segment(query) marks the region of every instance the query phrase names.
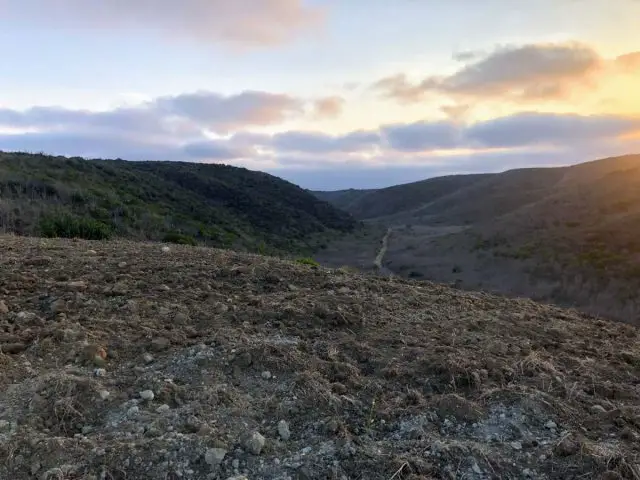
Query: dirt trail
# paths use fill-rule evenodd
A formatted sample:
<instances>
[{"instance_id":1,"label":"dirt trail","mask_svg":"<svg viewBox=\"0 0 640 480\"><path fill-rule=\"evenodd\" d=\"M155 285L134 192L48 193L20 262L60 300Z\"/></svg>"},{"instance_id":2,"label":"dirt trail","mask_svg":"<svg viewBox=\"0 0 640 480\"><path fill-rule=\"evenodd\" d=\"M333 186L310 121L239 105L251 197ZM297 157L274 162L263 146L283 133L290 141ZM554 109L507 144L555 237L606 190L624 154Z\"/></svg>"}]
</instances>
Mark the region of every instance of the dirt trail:
<instances>
[{"instance_id":1,"label":"dirt trail","mask_svg":"<svg viewBox=\"0 0 640 480\"><path fill-rule=\"evenodd\" d=\"M374 263L380 273L386 275L393 275L393 272L386 267L384 267L382 263L385 255L388 248L388 243L390 235L392 232L392 228L388 228L382 240L381 247L376 256Z\"/></svg>"}]
</instances>

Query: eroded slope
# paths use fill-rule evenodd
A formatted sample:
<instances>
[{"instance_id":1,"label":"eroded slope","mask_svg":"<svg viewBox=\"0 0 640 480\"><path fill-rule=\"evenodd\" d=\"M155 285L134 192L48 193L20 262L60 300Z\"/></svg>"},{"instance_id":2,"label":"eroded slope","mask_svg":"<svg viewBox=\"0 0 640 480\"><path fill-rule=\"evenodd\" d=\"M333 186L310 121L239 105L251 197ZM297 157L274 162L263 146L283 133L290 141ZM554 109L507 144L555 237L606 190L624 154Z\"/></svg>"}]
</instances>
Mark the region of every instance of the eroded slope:
<instances>
[{"instance_id":1,"label":"eroded slope","mask_svg":"<svg viewBox=\"0 0 640 480\"><path fill-rule=\"evenodd\" d=\"M230 478L241 474L250 479L321 478L351 479L504 478L638 478L640 348L635 327L602 321L525 300L510 300L486 294L459 291L433 284L357 275L220 250L174 246L164 252L158 244L90 242L0 237L0 416L0 478L89 479Z\"/></svg>"}]
</instances>

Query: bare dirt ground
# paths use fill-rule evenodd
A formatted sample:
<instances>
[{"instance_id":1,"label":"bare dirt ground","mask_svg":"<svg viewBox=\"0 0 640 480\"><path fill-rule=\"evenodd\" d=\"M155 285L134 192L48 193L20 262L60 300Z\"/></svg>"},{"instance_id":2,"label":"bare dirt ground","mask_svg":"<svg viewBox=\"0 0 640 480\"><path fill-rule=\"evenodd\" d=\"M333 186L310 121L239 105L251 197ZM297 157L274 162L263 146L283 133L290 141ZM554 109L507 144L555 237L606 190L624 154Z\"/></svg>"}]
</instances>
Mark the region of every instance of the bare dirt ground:
<instances>
[{"instance_id":1,"label":"bare dirt ground","mask_svg":"<svg viewBox=\"0 0 640 480\"><path fill-rule=\"evenodd\" d=\"M0 478L57 480L98 479L452 479L640 479L640 345L636 327L609 322L541 304L452 289L440 285L312 267L270 258L196 247L136 243L47 240L3 236L0 245Z\"/></svg>"}]
</instances>

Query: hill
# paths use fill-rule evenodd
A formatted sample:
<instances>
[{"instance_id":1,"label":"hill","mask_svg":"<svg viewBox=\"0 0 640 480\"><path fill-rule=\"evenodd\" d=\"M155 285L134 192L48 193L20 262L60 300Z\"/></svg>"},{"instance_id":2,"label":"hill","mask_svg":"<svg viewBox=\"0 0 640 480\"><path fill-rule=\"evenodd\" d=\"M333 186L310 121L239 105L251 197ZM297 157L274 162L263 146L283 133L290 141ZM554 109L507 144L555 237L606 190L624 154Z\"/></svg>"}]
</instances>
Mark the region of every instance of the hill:
<instances>
[{"instance_id":1,"label":"hill","mask_svg":"<svg viewBox=\"0 0 640 480\"><path fill-rule=\"evenodd\" d=\"M190 241L254 251L291 251L315 248L333 234L351 231L357 224L352 217L294 185L269 174L223 165L200 164L176 162L130 162L119 160L89 160L20 153L0 153L0 230L29 235L64 236L81 236L87 238L106 238L113 235L139 239Z\"/></svg>"},{"instance_id":2,"label":"hill","mask_svg":"<svg viewBox=\"0 0 640 480\"><path fill-rule=\"evenodd\" d=\"M455 185L455 176L370 192L367 196L377 195L381 206L399 205L398 208L375 208L368 216L362 214L365 206L352 205L349 209L368 221L392 228L384 265L398 275L456 283L464 288L482 289L553 302L629 322L640 322L640 166L640 156L631 155L598 160L563 168L523 169L478 177L470 183L465 175L459 178L465 185ZM362 249L361 245L350 247L343 242L339 248L330 247L319 258L327 263L346 264L349 256ZM415 190L420 186L431 191L416 195ZM404 203L398 204L395 198L404 198Z\"/></svg>"},{"instance_id":3,"label":"hill","mask_svg":"<svg viewBox=\"0 0 640 480\"><path fill-rule=\"evenodd\" d=\"M125 241L96 242L2 236L0 245L0 478L7 479L260 479L325 479L420 480L441 478L634 479L640 474L638 440L640 432L640 346L637 328L523 300L457 290L430 283L360 275L223 250L177 245L167 251L156 244Z\"/></svg>"}]
</instances>

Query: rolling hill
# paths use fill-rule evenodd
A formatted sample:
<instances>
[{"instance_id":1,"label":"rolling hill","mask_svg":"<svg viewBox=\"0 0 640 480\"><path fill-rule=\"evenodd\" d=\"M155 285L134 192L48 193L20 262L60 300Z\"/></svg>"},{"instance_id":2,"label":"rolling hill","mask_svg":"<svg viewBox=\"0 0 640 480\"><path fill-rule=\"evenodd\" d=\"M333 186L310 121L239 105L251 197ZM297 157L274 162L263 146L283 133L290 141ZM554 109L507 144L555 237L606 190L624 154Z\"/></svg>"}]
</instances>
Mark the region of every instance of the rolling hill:
<instances>
[{"instance_id":1,"label":"rolling hill","mask_svg":"<svg viewBox=\"0 0 640 480\"><path fill-rule=\"evenodd\" d=\"M396 274L454 283L469 289L483 289L572 306L609 317L636 323L640 321L640 155L629 155L604 159L561 168L522 169L475 177L461 176L457 185L453 176L368 192L344 208L369 222L392 228L384 264ZM331 245L324 255L323 262L344 264L352 252L341 244L340 259ZM366 198L376 198L376 207L367 209ZM430 191L416 194L421 188Z\"/></svg>"},{"instance_id":2,"label":"rolling hill","mask_svg":"<svg viewBox=\"0 0 640 480\"><path fill-rule=\"evenodd\" d=\"M353 230L357 223L350 215L317 198L295 185L268 174L230 166L173 162L131 162L120 160L90 160L18 153L0 153L0 231L13 232L21 235L76 236L95 239L119 236L131 238L205 243L209 245L264 252L312 250L333 235Z\"/></svg>"}]
</instances>

